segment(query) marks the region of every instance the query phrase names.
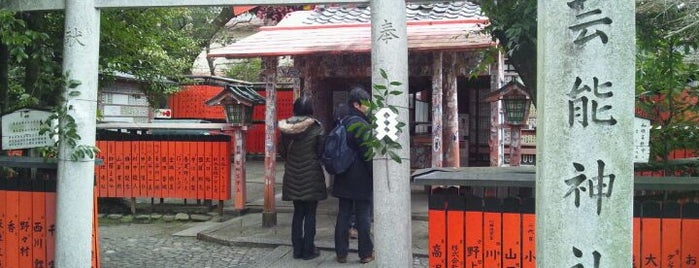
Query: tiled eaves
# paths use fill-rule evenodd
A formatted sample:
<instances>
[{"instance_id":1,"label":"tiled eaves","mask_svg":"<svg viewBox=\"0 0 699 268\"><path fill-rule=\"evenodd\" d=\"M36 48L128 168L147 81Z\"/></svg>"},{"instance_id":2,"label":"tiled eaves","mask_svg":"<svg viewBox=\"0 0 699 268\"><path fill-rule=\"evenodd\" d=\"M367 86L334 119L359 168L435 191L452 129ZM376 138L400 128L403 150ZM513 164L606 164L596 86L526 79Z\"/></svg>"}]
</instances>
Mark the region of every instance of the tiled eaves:
<instances>
[{"instance_id":1,"label":"tiled eaves","mask_svg":"<svg viewBox=\"0 0 699 268\"><path fill-rule=\"evenodd\" d=\"M450 2L419 4L411 3L406 4L406 21L448 20L469 19L485 19L478 5L467 1L454 1ZM341 6L339 7L332 7L318 8L303 21L303 24L308 25L337 24L346 23L369 23L371 19L370 6Z\"/></svg>"}]
</instances>

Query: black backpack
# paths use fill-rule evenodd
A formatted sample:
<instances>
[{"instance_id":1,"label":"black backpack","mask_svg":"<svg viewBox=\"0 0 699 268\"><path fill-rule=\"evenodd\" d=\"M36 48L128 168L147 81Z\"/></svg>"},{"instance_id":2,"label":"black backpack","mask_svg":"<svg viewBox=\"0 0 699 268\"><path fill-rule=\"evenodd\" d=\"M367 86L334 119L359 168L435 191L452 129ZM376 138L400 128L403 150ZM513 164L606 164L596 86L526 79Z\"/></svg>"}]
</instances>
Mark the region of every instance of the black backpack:
<instances>
[{"instance_id":1,"label":"black backpack","mask_svg":"<svg viewBox=\"0 0 699 268\"><path fill-rule=\"evenodd\" d=\"M344 125L343 120L341 120L328 134L324 142L324 148L320 160L326 171L333 175L342 173L348 170L355 159L357 153L348 144L347 136L350 135Z\"/></svg>"}]
</instances>

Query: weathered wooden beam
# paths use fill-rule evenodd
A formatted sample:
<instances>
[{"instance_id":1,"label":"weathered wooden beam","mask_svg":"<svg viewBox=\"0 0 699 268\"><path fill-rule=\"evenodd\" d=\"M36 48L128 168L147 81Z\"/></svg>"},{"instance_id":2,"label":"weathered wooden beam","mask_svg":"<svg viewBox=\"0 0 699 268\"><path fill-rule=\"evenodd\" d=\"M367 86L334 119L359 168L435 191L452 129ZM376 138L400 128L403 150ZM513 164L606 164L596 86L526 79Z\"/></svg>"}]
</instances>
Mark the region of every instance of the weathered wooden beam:
<instances>
[{"instance_id":1,"label":"weathered wooden beam","mask_svg":"<svg viewBox=\"0 0 699 268\"><path fill-rule=\"evenodd\" d=\"M369 4L370 0L200 0L196 1L186 0L144 0L140 1L126 0L95 0L95 8L130 8L163 7L221 6L236 5L287 5L310 4ZM62 10L65 6L64 1L52 0L0 0L0 9L6 9L16 11ZM442 2L435 0L408 0L405 2Z\"/></svg>"}]
</instances>

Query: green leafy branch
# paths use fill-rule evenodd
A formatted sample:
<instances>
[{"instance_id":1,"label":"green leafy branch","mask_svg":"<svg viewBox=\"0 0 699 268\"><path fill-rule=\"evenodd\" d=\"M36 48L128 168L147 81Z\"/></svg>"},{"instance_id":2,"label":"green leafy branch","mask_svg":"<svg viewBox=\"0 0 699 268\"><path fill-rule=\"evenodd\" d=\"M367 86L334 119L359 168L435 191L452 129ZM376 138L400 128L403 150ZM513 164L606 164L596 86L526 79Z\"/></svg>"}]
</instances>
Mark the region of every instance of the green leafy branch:
<instances>
[{"instance_id":1,"label":"green leafy branch","mask_svg":"<svg viewBox=\"0 0 699 268\"><path fill-rule=\"evenodd\" d=\"M376 112L383 108L387 108L399 115L398 109L394 106L387 103L390 96L397 96L402 94L403 92L399 90L392 89L392 87L402 86L402 82L389 80L388 75L384 69L380 69L380 74L386 83L373 85L374 92L372 100L366 100L361 103L369 108L369 113L372 119L369 125L365 125L361 123L355 123L349 126L348 130L354 133L363 140L362 144L369 148L364 156L367 159L372 159L377 153L380 155L387 155L393 160L398 163L403 162L395 150L401 150L402 146L398 142L393 140L386 136L381 139L377 138L374 131L378 126L378 122L383 122L385 118L376 118ZM402 133L406 123L402 122L398 122L396 126L398 136Z\"/></svg>"},{"instance_id":2,"label":"green leafy branch","mask_svg":"<svg viewBox=\"0 0 699 268\"><path fill-rule=\"evenodd\" d=\"M77 132L77 124L74 118L68 113L74 106L67 104L55 106L50 116L42 124L39 135L44 135L48 134L51 139L55 141L52 146L43 147L40 152L42 157L47 158L53 158L57 156L61 143L65 142L73 151L70 157L73 162L83 158L94 159L100 151L96 146L80 144L77 142L82 139ZM81 84L79 81L66 79L66 86L69 90L75 88ZM68 95L71 96L77 96L81 93L76 90L71 90Z\"/></svg>"}]
</instances>

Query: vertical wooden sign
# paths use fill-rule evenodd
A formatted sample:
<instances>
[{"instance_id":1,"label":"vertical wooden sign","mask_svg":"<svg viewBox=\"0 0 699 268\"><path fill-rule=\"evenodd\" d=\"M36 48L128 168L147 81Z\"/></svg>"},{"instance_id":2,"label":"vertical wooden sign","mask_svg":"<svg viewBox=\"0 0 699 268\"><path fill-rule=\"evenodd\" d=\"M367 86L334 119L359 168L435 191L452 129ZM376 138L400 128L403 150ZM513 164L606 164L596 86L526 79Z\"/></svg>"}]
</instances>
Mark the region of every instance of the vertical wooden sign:
<instances>
[{"instance_id":1,"label":"vertical wooden sign","mask_svg":"<svg viewBox=\"0 0 699 268\"><path fill-rule=\"evenodd\" d=\"M501 203L499 198L489 197L484 199L483 227L484 245L483 249L484 251L483 255L484 265L483 267L502 267L502 222Z\"/></svg>"},{"instance_id":2,"label":"vertical wooden sign","mask_svg":"<svg viewBox=\"0 0 699 268\"><path fill-rule=\"evenodd\" d=\"M429 196L428 205L428 215L429 219L428 226L428 259L430 268L434 268L447 267L447 241L446 243L447 235L447 214L446 210L447 202L447 196L444 192L443 194L444 188L435 188Z\"/></svg>"},{"instance_id":3,"label":"vertical wooden sign","mask_svg":"<svg viewBox=\"0 0 699 268\"><path fill-rule=\"evenodd\" d=\"M466 199L464 218L465 216L465 263L466 267L477 268L483 268L484 243L483 230L484 221L483 220L483 202L482 198L475 196L467 196Z\"/></svg>"}]
</instances>

